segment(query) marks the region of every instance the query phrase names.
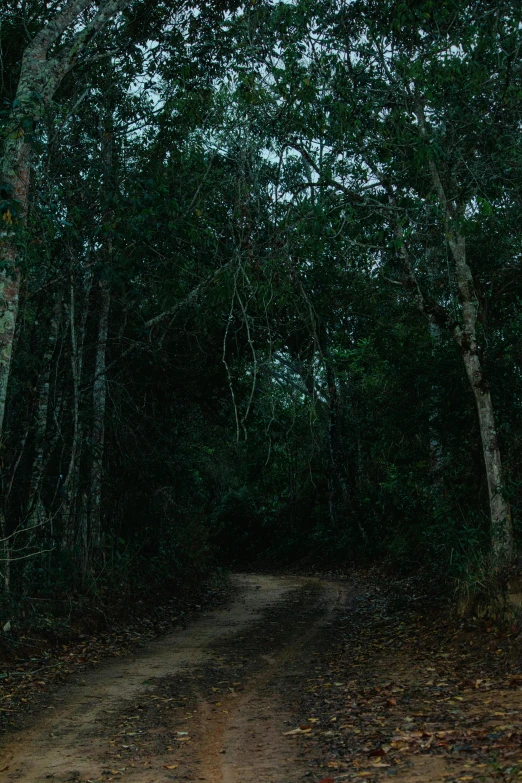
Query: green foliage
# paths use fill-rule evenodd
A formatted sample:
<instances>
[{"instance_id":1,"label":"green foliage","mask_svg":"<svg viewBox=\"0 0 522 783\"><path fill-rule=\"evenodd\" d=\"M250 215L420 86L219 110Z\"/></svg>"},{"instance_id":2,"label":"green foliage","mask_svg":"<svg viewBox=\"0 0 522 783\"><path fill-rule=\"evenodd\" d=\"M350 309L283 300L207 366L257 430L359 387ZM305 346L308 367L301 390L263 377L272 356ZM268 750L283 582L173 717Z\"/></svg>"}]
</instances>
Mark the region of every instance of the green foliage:
<instances>
[{"instance_id":1,"label":"green foliage","mask_svg":"<svg viewBox=\"0 0 522 783\"><path fill-rule=\"evenodd\" d=\"M27 226L16 227L23 287L2 452L3 523L13 558L10 588L21 594L99 590L137 591L145 584L197 578L220 562L228 564L388 560L399 569L427 568L460 579L488 556L488 503L476 410L452 330L464 320L447 241L458 231L465 238L478 312L478 351L493 399L510 500L519 526L521 448L520 300L520 122L522 89L520 6L512 0L499 2L359 0L347 4L305 0L294 3L206 4L134 3L93 42L92 50L65 79L39 124L22 121L33 150L33 187ZM0 127L9 127L25 38L36 33L52 11L18 2L1 27ZM97 452L94 409L102 290L110 290L111 304L106 351L101 542L95 543L91 491ZM434 164L450 200L463 206L448 220L431 174ZM61 306L55 346L48 342L57 302ZM37 465L43 465L33 507L27 508ZM42 435L37 420L45 393L49 396ZM1 192L0 210L11 209L11 193Z\"/></svg>"}]
</instances>

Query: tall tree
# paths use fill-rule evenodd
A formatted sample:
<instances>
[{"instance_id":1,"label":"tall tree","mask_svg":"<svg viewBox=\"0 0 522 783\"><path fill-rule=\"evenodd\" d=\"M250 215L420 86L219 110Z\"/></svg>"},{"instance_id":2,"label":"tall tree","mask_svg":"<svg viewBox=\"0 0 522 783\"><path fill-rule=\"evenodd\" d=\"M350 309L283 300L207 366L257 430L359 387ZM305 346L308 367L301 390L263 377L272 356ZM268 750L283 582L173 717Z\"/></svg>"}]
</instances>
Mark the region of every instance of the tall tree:
<instances>
[{"instance_id":1,"label":"tall tree","mask_svg":"<svg viewBox=\"0 0 522 783\"><path fill-rule=\"evenodd\" d=\"M20 233L27 221L30 187L31 148L38 125L63 80L83 56L92 41L130 0L106 0L93 9L93 0L70 0L55 12L43 25L27 46L23 54L16 93L7 122L0 169L2 189L9 203L3 214L6 225L0 255L3 267L0 279L0 306L2 313L0 325L0 434L3 426L14 335L19 304L20 268L18 261Z\"/></svg>"},{"instance_id":2,"label":"tall tree","mask_svg":"<svg viewBox=\"0 0 522 783\"><path fill-rule=\"evenodd\" d=\"M285 32L279 35L280 47L269 52L272 65L271 106L278 121L280 141L299 153L316 178L308 186L310 191L329 188L336 192L353 240L376 246L369 254L384 277L393 278L430 322L448 331L458 346L476 404L490 508L491 569L502 578L514 557L513 530L491 393L484 369L483 304L477 292L485 285L474 270L483 210L501 208L505 200L519 197L513 171L519 169L519 96L521 74L517 56L520 46L520 7L513 3L473 3L457 0L436 7L430 2L404 6L389 0L363 1L350 4L306 4L274 12L275 28L285 19ZM380 215L380 225L370 240L364 223L373 215ZM488 278L500 261L493 258L489 267L481 265L480 276ZM266 17L260 16L263 33L267 28Z\"/></svg>"}]
</instances>

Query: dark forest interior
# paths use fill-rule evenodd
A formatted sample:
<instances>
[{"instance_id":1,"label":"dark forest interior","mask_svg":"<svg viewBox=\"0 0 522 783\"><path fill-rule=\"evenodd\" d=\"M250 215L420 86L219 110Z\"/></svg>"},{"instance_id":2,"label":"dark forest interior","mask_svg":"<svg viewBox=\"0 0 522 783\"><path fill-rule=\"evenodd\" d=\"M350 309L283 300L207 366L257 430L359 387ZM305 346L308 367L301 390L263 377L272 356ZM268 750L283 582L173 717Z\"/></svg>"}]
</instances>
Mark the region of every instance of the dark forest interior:
<instances>
[{"instance_id":1,"label":"dark forest interior","mask_svg":"<svg viewBox=\"0 0 522 783\"><path fill-rule=\"evenodd\" d=\"M0 36L0 126L2 138L0 249L1 604L3 621L38 623L42 614L71 614L71 599L84 609L199 583L220 568L306 569L379 563L395 574L425 574L443 594L503 594L517 561L522 480L521 270L522 120L522 7L517 0L337 0L173 2L169 0L2 0Z\"/></svg>"}]
</instances>

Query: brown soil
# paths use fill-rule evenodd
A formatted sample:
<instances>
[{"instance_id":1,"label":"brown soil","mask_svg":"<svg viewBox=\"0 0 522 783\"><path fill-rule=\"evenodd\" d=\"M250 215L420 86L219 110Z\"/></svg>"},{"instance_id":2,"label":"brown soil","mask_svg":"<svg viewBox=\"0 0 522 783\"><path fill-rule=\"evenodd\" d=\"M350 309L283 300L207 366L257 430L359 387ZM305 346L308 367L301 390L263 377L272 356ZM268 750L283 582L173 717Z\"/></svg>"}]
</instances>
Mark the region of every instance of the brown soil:
<instances>
[{"instance_id":1,"label":"brown soil","mask_svg":"<svg viewBox=\"0 0 522 783\"><path fill-rule=\"evenodd\" d=\"M165 783L169 781L205 781L209 783L338 783L348 781L383 783L391 777L402 783L495 783L522 778L522 667L519 630L470 619L461 622L442 605L436 607L408 581L393 586L379 579L354 575L351 581L288 576L235 575L235 594L227 606L205 613L185 629L148 644L139 654L99 665L51 697L50 705L31 727L5 738L0 769L0 783L127 781L131 783Z\"/></svg>"},{"instance_id":2,"label":"brown soil","mask_svg":"<svg viewBox=\"0 0 522 783\"><path fill-rule=\"evenodd\" d=\"M344 595L344 590L297 577L249 576L234 577L239 592L229 607L206 614L183 631L150 644L135 657L103 665L54 697L51 705L33 727L9 739L2 753L2 782L35 783L51 779L56 781L125 779L137 783L178 779L180 774L191 779L244 783L281 780L281 773L286 781L301 779L301 770L292 754L292 743L284 736L286 712L267 688L277 671L295 657L321 627L321 622ZM166 680L178 676L176 683L183 684L206 664L212 666L225 657L227 645L237 652L244 648L245 636L252 634L262 642L262 635L256 627L263 613L292 610L296 592L308 588L314 617L311 623L288 629L276 619L273 639L246 662L250 678L241 694L232 685L220 705L201 697L194 710L190 734L178 731L176 710L166 712L158 726L148 717L147 726L129 731L129 713L142 700L155 706L158 701L169 707L178 700L185 720L188 696L166 696ZM143 737L165 739L153 753L143 745Z\"/></svg>"}]
</instances>

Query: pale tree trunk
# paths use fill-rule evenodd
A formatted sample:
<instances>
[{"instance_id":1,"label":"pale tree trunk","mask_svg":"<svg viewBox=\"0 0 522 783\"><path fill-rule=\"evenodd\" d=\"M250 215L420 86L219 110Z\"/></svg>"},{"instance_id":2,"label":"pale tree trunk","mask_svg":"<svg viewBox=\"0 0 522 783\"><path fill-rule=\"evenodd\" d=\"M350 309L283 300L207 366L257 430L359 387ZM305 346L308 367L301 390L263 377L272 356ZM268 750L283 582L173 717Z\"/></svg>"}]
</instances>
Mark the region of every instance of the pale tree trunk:
<instances>
[{"instance_id":1,"label":"pale tree trunk","mask_svg":"<svg viewBox=\"0 0 522 783\"><path fill-rule=\"evenodd\" d=\"M31 144L29 140L64 77L73 67L95 36L131 0L106 0L100 3L97 12L77 33L71 43L57 55L49 58L49 53L59 42L64 33L75 28L79 16L92 5L92 0L69 0L35 36L24 51L18 85L12 111L7 123L0 167L0 177L3 185L7 187L10 206L3 214L4 224L0 239L0 263L2 267L0 274L0 435L2 435L15 329L19 303L20 275L18 264L18 242L16 233L26 225L29 194Z\"/></svg>"},{"instance_id":2,"label":"pale tree trunk","mask_svg":"<svg viewBox=\"0 0 522 783\"><path fill-rule=\"evenodd\" d=\"M34 544L35 534L35 528L45 523L46 515L40 499L40 491L44 468L44 452L45 436L47 431L50 393L50 381L52 361L60 326L61 316L61 301L57 301L53 309L49 330L47 345L44 354L43 367L38 387L37 406L34 419L34 423L31 428L34 432L34 453L28 497L25 506L28 529L21 531L17 528L10 533L5 512L3 512L0 521L0 538L2 539L0 571L3 576L4 591L9 592L10 588L12 551L17 548L17 540L22 532L28 535L25 545ZM27 432L23 439L24 445L27 438ZM13 472L11 483L15 477Z\"/></svg>"},{"instance_id":3,"label":"pale tree trunk","mask_svg":"<svg viewBox=\"0 0 522 783\"><path fill-rule=\"evenodd\" d=\"M428 161L433 186L443 210L445 234L451 251L462 314L462 325L452 326L452 333L461 350L465 368L475 399L482 443L489 500L490 515L491 571L496 578L502 580L513 562L515 554L514 536L510 505L505 497L505 484L492 400L490 391L481 366L476 328L479 303L474 284L472 272L467 259L465 238L457 228L464 215L464 206L448 198L434 157L430 155ZM429 144L429 137L424 109L419 103L415 109L421 135Z\"/></svg>"},{"instance_id":4,"label":"pale tree trunk","mask_svg":"<svg viewBox=\"0 0 522 783\"><path fill-rule=\"evenodd\" d=\"M491 569L494 576L502 577L513 561L515 552L513 527L510 506L504 495L504 479L491 394L481 366L476 330L478 303L471 270L467 261L464 237L452 233L450 227L451 217L437 172L432 168L439 196L446 210L446 233L452 254L462 313L462 326L451 323L447 315L439 305L426 299L421 292L405 245L401 244L400 255L407 278L407 284L413 291L418 307L433 324L439 317L448 326L461 351L466 372L476 403L483 451L490 512Z\"/></svg>"},{"instance_id":5,"label":"pale tree trunk","mask_svg":"<svg viewBox=\"0 0 522 783\"><path fill-rule=\"evenodd\" d=\"M465 239L461 236L453 236L449 241L453 257L462 310L462 326L454 327L454 336L461 350L466 371L476 402L483 452L489 500L491 525L490 529L492 568L494 573L503 574L513 562L515 552L513 526L510 506L505 496L504 477L491 393L483 372L480 359L476 331L478 303L473 282L472 273L466 258Z\"/></svg>"},{"instance_id":6,"label":"pale tree trunk","mask_svg":"<svg viewBox=\"0 0 522 783\"><path fill-rule=\"evenodd\" d=\"M29 188L29 151L28 144L8 145L16 160L16 172L3 170L2 174L3 180L9 187L11 200L15 200L19 211L17 216L9 209L3 215L6 229L0 232L0 260L2 267L0 274L0 436L3 430L3 426L16 323L19 307L20 271L17 265L18 250L16 237L13 228L14 221L18 219L21 223L25 223Z\"/></svg>"},{"instance_id":7,"label":"pale tree trunk","mask_svg":"<svg viewBox=\"0 0 522 783\"><path fill-rule=\"evenodd\" d=\"M29 187L29 146L15 130L16 125L8 125L2 165L0 172L2 181L7 186L10 199L13 203L13 209L8 209L2 216L5 224L0 232L0 312L0 438L2 437L8 387L16 323L19 305L20 279L20 271L17 265L17 240L14 229L14 223L19 220L23 225L26 221ZM1 540L0 555L0 567L5 593L10 591L11 549L5 507L0 510L0 536ZM14 204L19 212L15 212Z\"/></svg>"}]
</instances>

